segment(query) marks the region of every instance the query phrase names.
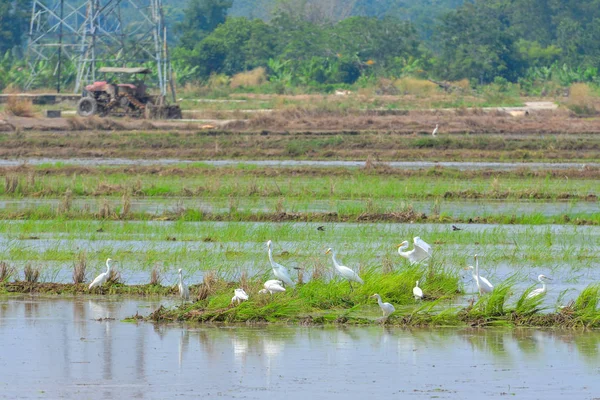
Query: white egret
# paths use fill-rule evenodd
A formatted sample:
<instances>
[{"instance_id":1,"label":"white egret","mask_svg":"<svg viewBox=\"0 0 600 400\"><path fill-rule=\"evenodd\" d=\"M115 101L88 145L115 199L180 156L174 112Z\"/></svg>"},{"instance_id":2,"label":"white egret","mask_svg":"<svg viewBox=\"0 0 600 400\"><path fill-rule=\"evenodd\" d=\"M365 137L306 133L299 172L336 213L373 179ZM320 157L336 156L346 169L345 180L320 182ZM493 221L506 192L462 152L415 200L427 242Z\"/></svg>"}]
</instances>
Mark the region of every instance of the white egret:
<instances>
[{"instance_id":1,"label":"white egret","mask_svg":"<svg viewBox=\"0 0 600 400\"><path fill-rule=\"evenodd\" d=\"M485 293L489 293L493 291L494 287L486 278L479 275L478 259L478 255L474 255L476 265L474 269L473 266L469 266L465 269L469 269L473 271L472 274L473 278L475 281L480 295L483 295Z\"/></svg>"},{"instance_id":2,"label":"white egret","mask_svg":"<svg viewBox=\"0 0 600 400\"><path fill-rule=\"evenodd\" d=\"M546 292L546 285L545 280L553 280L550 278L546 276L542 274L538 276L538 280L542 285L542 287L534 290L529 293L526 298L529 299L533 298L542 294Z\"/></svg>"},{"instance_id":3,"label":"white egret","mask_svg":"<svg viewBox=\"0 0 600 400\"><path fill-rule=\"evenodd\" d=\"M405 251L409 245L409 241L403 241L398 247L398 253L403 257L407 258L411 264L419 263L432 255L432 249L430 245L424 241L419 237L413 237L414 249L409 251Z\"/></svg>"},{"instance_id":4,"label":"white egret","mask_svg":"<svg viewBox=\"0 0 600 400\"><path fill-rule=\"evenodd\" d=\"M434 137L437 135L438 129L438 125L437 123L432 133L432 137L433 135Z\"/></svg>"},{"instance_id":5,"label":"white egret","mask_svg":"<svg viewBox=\"0 0 600 400\"><path fill-rule=\"evenodd\" d=\"M415 299L415 300L419 300L423 298L423 292L421 288L419 286L419 281L416 281L416 285L413 289L413 295Z\"/></svg>"},{"instance_id":6,"label":"white egret","mask_svg":"<svg viewBox=\"0 0 600 400\"><path fill-rule=\"evenodd\" d=\"M283 266L275 262L274 261L272 255L272 247L271 249L272 243L270 239L267 243L269 259L273 270L274 275L280 280L284 282L285 284L293 287L295 285L291 278L287 269Z\"/></svg>"},{"instance_id":7,"label":"white egret","mask_svg":"<svg viewBox=\"0 0 600 400\"><path fill-rule=\"evenodd\" d=\"M114 262L112 259L108 258L106 262L106 266L107 268L106 272L104 272L100 274L91 282L89 286L89 290L90 290L95 287L99 287L103 285L108 279L110 275L111 267L112 263Z\"/></svg>"},{"instance_id":8,"label":"white egret","mask_svg":"<svg viewBox=\"0 0 600 400\"><path fill-rule=\"evenodd\" d=\"M264 283L264 289L260 290L259 293L264 294L269 293L271 294L279 292L284 292L287 290L282 286L282 282L278 280L269 280Z\"/></svg>"},{"instance_id":9,"label":"white egret","mask_svg":"<svg viewBox=\"0 0 600 400\"><path fill-rule=\"evenodd\" d=\"M182 268L178 270L179 278L178 288L179 290L179 294L182 300L182 302L187 301L188 301L190 297L189 292L188 286L183 282L182 272Z\"/></svg>"},{"instance_id":10,"label":"white egret","mask_svg":"<svg viewBox=\"0 0 600 400\"><path fill-rule=\"evenodd\" d=\"M351 269L338 263L335 252L332 248L328 248L325 254L331 253L334 266L338 273L344 277L349 283L352 290L352 282L356 282L362 284L364 283L362 279L358 276L358 274Z\"/></svg>"},{"instance_id":11,"label":"white egret","mask_svg":"<svg viewBox=\"0 0 600 400\"><path fill-rule=\"evenodd\" d=\"M377 298L378 303L383 313L383 317L386 318L395 311L395 307L390 303L387 302L383 303L380 295L379 294L375 294L369 297L373 298Z\"/></svg>"},{"instance_id":12,"label":"white egret","mask_svg":"<svg viewBox=\"0 0 600 400\"><path fill-rule=\"evenodd\" d=\"M248 295L243 289L239 288L238 288L234 290L234 295L232 298L231 303L237 302L238 304L242 301L248 300L249 296Z\"/></svg>"}]
</instances>

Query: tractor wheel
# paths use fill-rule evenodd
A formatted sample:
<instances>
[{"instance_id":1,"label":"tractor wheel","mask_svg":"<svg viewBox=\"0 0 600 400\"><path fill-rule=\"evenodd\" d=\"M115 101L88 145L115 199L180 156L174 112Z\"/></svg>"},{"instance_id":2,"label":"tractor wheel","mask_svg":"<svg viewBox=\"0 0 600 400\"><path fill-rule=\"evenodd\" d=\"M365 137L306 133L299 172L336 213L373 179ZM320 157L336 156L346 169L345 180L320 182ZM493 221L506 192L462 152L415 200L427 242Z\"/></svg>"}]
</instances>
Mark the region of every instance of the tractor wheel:
<instances>
[{"instance_id":1,"label":"tractor wheel","mask_svg":"<svg viewBox=\"0 0 600 400\"><path fill-rule=\"evenodd\" d=\"M98 105L96 100L91 97L84 97L79 100L77 107L77 111L78 115L84 117L88 117L93 115L97 113L98 109Z\"/></svg>"}]
</instances>

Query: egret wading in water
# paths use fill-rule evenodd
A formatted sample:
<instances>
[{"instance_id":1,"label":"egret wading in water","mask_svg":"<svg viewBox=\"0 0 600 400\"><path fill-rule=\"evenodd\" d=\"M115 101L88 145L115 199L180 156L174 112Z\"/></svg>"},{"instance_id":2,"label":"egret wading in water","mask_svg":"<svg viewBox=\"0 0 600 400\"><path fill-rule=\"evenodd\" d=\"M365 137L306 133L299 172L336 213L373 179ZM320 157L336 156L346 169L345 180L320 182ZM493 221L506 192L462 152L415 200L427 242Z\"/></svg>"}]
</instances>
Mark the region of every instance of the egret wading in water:
<instances>
[{"instance_id":1,"label":"egret wading in water","mask_svg":"<svg viewBox=\"0 0 600 400\"><path fill-rule=\"evenodd\" d=\"M264 288L259 291L260 294L265 294L269 293L272 295L273 293L284 292L287 290L282 286L282 282L278 280L269 280L264 283Z\"/></svg>"},{"instance_id":2,"label":"egret wading in water","mask_svg":"<svg viewBox=\"0 0 600 400\"><path fill-rule=\"evenodd\" d=\"M248 300L249 296L248 295L243 289L239 288L238 288L234 290L234 295L231 300L231 303L237 302L238 304L243 301Z\"/></svg>"},{"instance_id":3,"label":"egret wading in water","mask_svg":"<svg viewBox=\"0 0 600 400\"><path fill-rule=\"evenodd\" d=\"M411 264L418 263L432 256L432 248L429 244L424 241L419 237L414 237L413 240L414 245L414 249L409 251L405 251L409 245L409 241L403 241L398 247L398 252L400 256L404 257L409 260Z\"/></svg>"},{"instance_id":4,"label":"egret wading in water","mask_svg":"<svg viewBox=\"0 0 600 400\"><path fill-rule=\"evenodd\" d=\"M419 281L416 281L416 285L413 289L413 295L416 301L417 300L421 300L423 297L423 292L421 288L419 286Z\"/></svg>"},{"instance_id":5,"label":"egret wading in water","mask_svg":"<svg viewBox=\"0 0 600 400\"><path fill-rule=\"evenodd\" d=\"M395 311L395 307L392 304L387 302L383 303L380 295L379 294L375 294L369 297L374 298L376 298L381 309L383 313L383 318L385 319L391 314Z\"/></svg>"},{"instance_id":6,"label":"egret wading in water","mask_svg":"<svg viewBox=\"0 0 600 400\"><path fill-rule=\"evenodd\" d=\"M182 269L178 269L179 281L178 285L179 293L179 294L182 300L182 304L185 301L189 301L190 296L188 287L183 281L182 273Z\"/></svg>"},{"instance_id":7,"label":"egret wading in water","mask_svg":"<svg viewBox=\"0 0 600 400\"><path fill-rule=\"evenodd\" d=\"M480 276L479 272L478 261L478 255L474 255L475 263L475 269L473 266L469 266L465 269L472 270L472 276L475 281L480 295L487 293L491 293L495 287L484 277Z\"/></svg>"},{"instance_id":8,"label":"egret wading in water","mask_svg":"<svg viewBox=\"0 0 600 400\"><path fill-rule=\"evenodd\" d=\"M542 274L538 276L538 280L542 285L542 287L534 290L529 293L526 298L529 299L536 297L546 292L546 285L545 280L553 280L550 278Z\"/></svg>"},{"instance_id":9,"label":"egret wading in water","mask_svg":"<svg viewBox=\"0 0 600 400\"><path fill-rule=\"evenodd\" d=\"M90 284L88 289L90 290L95 287L99 287L103 285L108 279L110 275L111 267L113 263L117 262L109 258L108 258L106 262L106 266L107 268L106 272L99 274Z\"/></svg>"},{"instance_id":10,"label":"egret wading in water","mask_svg":"<svg viewBox=\"0 0 600 400\"><path fill-rule=\"evenodd\" d=\"M292 281L288 271L285 267L275 262L274 261L272 255L272 243L270 239L267 243L269 260L271 264L275 277L287 285L294 287L294 282Z\"/></svg>"},{"instance_id":11,"label":"egret wading in water","mask_svg":"<svg viewBox=\"0 0 600 400\"><path fill-rule=\"evenodd\" d=\"M364 283L362 279L358 276L358 274L351 269L345 266L339 264L336 258L336 253L330 247L325 254L331 253L334 266L338 273L344 277L349 282L351 290L353 291L352 282L356 282L362 284Z\"/></svg>"}]
</instances>

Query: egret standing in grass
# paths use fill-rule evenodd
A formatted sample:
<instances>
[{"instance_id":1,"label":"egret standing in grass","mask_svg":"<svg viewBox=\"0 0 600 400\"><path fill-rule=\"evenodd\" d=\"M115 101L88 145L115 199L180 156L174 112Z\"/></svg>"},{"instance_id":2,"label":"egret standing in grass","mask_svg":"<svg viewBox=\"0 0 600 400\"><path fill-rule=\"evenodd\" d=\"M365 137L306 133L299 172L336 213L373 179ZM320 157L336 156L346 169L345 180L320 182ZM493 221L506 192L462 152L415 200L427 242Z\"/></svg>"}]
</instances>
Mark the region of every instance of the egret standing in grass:
<instances>
[{"instance_id":1,"label":"egret standing in grass","mask_svg":"<svg viewBox=\"0 0 600 400\"><path fill-rule=\"evenodd\" d=\"M375 294L370 297L372 298L377 298L378 304L380 307L383 313L383 318L385 319L391 314L395 311L395 307L390 303L387 302L383 303L380 295L379 294Z\"/></svg>"},{"instance_id":2,"label":"egret standing in grass","mask_svg":"<svg viewBox=\"0 0 600 400\"><path fill-rule=\"evenodd\" d=\"M409 241L403 241L398 247L398 253L403 257L409 260L411 264L419 263L432 255L432 250L431 246L419 237L413 237L414 249L409 251L405 251L409 245Z\"/></svg>"},{"instance_id":3,"label":"egret standing in grass","mask_svg":"<svg viewBox=\"0 0 600 400\"><path fill-rule=\"evenodd\" d=\"M529 299L536 297L546 292L546 285L545 280L553 280L550 278L542 274L538 276L538 280L542 285L542 287L534 290L529 293L526 298Z\"/></svg>"},{"instance_id":4,"label":"egret standing in grass","mask_svg":"<svg viewBox=\"0 0 600 400\"><path fill-rule=\"evenodd\" d=\"M183 281L182 273L182 269L178 269L179 281L178 285L179 293L179 294L182 300L182 304L185 301L189 301L190 296L188 287Z\"/></svg>"},{"instance_id":5,"label":"egret standing in grass","mask_svg":"<svg viewBox=\"0 0 600 400\"><path fill-rule=\"evenodd\" d=\"M107 268L106 272L104 272L100 274L91 282L89 286L89 290L90 290L95 287L99 287L103 285L108 279L110 275L111 267L114 261L112 259L108 258L106 262L106 266Z\"/></svg>"},{"instance_id":6,"label":"egret standing in grass","mask_svg":"<svg viewBox=\"0 0 600 400\"><path fill-rule=\"evenodd\" d=\"M270 239L267 243L269 259L273 270L274 275L285 284L294 287L294 282L292 281L288 271L285 267L275 262L274 261L272 255L272 247L271 249L272 243Z\"/></svg>"},{"instance_id":7,"label":"egret standing in grass","mask_svg":"<svg viewBox=\"0 0 600 400\"><path fill-rule=\"evenodd\" d=\"M416 301L417 300L421 300L423 297L423 292L421 288L419 286L419 281L416 281L416 285L413 289L413 295Z\"/></svg>"},{"instance_id":8,"label":"egret standing in grass","mask_svg":"<svg viewBox=\"0 0 600 400\"><path fill-rule=\"evenodd\" d=\"M438 129L438 125L437 123L432 133L432 137L433 135L434 137L437 135Z\"/></svg>"},{"instance_id":9,"label":"egret standing in grass","mask_svg":"<svg viewBox=\"0 0 600 400\"><path fill-rule=\"evenodd\" d=\"M231 303L237 302L238 304L243 301L248 300L249 297L247 293L241 288L238 288L234 290L234 295L231 300Z\"/></svg>"},{"instance_id":10,"label":"egret standing in grass","mask_svg":"<svg viewBox=\"0 0 600 400\"><path fill-rule=\"evenodd\" d=\"M480 295L487 293L492 293L494 286L484 277L480 276L479 272L478 261L478 255L474 256L476 266L473 269L473 266L469 266L465 269L469 269L473 271L472 274L473 278L475 281Z\"/></svg>"},{"instance_id":11,"label":"egret standing in grass","mask_svg":"<svg viewBox=\"0 0 600 400\"><path fill-rule=\"evenodd\" d=\"M339 264L336 259L336 255L332 248L328 248L325 254L331 253L334 266L338 273L344 277L349 282L351 290L353 289L352 282L356 282L362 284L364 283L362 279L358 276L358 274L351 269L345 266Z\"/></svg>"},{"instance_id":12,"label":"egret standing in grass","mask_svg":"<svg viewBox=\"0 0 600 400\"><path fill-rule=\"evenodd\" d=\"M282 286L282 282L278 280L269 280L264 283L264 288L259 291L260 294L264 294L269 293L272 295L274 293L280 292L284 292L287 290Z\"/></svg>"}]
</instances>

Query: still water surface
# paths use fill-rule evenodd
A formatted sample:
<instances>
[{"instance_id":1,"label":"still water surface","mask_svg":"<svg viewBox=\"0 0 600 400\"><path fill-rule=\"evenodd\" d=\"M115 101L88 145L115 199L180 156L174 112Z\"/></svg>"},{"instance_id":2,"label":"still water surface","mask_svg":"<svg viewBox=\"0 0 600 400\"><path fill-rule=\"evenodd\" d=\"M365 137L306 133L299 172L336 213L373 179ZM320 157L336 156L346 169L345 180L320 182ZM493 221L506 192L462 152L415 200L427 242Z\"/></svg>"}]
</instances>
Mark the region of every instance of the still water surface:
<instances>
[{"instance_id":1,"label":"still water surface","mask_svg":"<svg viewBox=\"0 0 600 400\"><path fill-rule=\"evenodd\" d=\"M160 305L160 300L141 300L88 297L67 298L19 296L0 298L0 398L155 399L175 398L312 399L363 399L367 398L454 399L506 398L527 399L600 399L600 332L451 329L412 330L383 327L215 326L194 326L138 324L121 322L122 318L136 313L147 314Z\"/></svg>"}]
</instances>

